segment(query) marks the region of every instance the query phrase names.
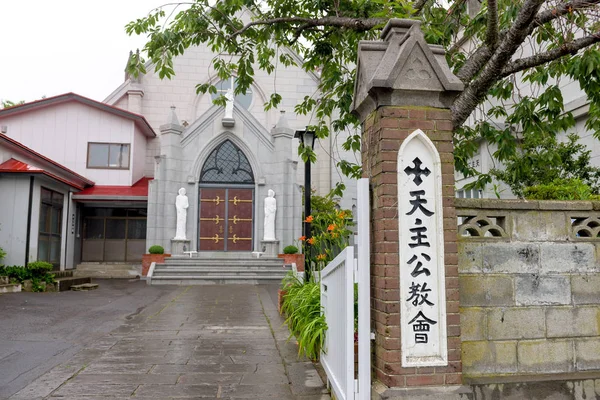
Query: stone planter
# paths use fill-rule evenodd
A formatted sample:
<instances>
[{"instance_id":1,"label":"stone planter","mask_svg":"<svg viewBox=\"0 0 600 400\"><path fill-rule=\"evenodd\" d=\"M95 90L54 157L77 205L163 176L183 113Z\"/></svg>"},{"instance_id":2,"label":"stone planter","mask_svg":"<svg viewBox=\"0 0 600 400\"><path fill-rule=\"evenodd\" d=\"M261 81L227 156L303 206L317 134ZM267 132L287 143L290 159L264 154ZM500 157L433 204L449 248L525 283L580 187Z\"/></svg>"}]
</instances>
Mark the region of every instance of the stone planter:
<instances>
[{"instance_id":1,"label":"stone planter","mask_svg":"<svg viewBox=\"0 0 600 400\"><path fill-rule=\"evenodd\" d=\"M171 254L144 254L142 257L142 276L147 276L150 267L152 262L159 263L164 263L166 258L171 256Z\"/></svg>"},{"instance_id":2,"label":"stone planter","mask_svg":"<svg viewBox=\"0 0 600 400\"><path fill-rule=\"evenodd\" d=\"M295 254L279 254L278 257L283 259L284 260L284 264L290 264L295 263L299 272L303 272L304 270L304 254L301 254L297 253Z\"/></svg>"}]
</instances>

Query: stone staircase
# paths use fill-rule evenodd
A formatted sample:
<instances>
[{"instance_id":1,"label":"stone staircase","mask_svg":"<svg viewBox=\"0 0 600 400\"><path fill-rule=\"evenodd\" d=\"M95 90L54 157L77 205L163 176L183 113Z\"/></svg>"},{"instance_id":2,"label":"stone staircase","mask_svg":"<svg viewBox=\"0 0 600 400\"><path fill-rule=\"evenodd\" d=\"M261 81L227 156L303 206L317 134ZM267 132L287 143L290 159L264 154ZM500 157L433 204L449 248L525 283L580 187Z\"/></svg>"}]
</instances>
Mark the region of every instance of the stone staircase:
<instances>
[{"instance_id":1,"label":"stone staircase","mask_svg":"<svg viewBox=\"0 0 600 400\"><path fill-rule=\"evenodd\" d=\"M251 254L239 253L200 253L195 257L171 257L166 259L164 264L156 264L154 269L148 277L149 283L153 285L167 284L190 285L213 284L263 284L268 283L279 284L291 267L283 265L283 260L276 258L254 258Z\"/></svg>"}]
</instances>

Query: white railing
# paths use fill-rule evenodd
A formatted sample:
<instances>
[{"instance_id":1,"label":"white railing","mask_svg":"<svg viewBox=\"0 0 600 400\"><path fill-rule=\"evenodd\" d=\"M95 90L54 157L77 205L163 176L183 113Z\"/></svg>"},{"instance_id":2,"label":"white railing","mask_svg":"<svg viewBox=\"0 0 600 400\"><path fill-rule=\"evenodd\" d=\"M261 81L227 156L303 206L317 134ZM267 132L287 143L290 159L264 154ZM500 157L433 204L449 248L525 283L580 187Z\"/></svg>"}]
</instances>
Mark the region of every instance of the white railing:
<instances>
[{"instance_id":1,"label":"white railing","mask_svg":"<svg viewBox=\"0 0 600 400\"><path fill-rule=\"evenodd\" d=\"M346 247L321 273L321 303L328 327L325 339L324 351L321 356L321 362L326 372L333 391L339 400L354 400L354 278L353 274L354 256L354 247Z\"/></svg>"},{"instance_id":2,"label":"white railing","mask_svg":"<svg viewBox=\"0 0 600 400\"><path fill-rule=\"evenodd\" d=\"M321 303L328 327L325 340L324 351L321 355L321 362L327 374L329 383L338 400L367 400L371 398L370 321L370 267L369 222L369 187L367 178L358 181L358 195L357 214L358 234L356 246L346 247L321 273ZM355 379L354 358L354 283L358 284L358 379ZM354 258L355 247L358 251L358 259Z\"/></svg>"}]
</instances>

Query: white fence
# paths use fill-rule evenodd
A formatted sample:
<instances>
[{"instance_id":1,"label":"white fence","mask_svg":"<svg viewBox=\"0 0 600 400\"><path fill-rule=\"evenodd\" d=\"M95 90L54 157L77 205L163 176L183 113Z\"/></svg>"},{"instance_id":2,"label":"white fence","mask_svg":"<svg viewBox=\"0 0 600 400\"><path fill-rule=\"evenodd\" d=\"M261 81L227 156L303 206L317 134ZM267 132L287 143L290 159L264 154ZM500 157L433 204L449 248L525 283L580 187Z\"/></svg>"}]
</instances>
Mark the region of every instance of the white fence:
<instances>
[{"instance_id":1,"label":"white fence","mask_svg":"<svg viewBox=\"0 0 600 400\"><path fill-rule=\"evenodd\" d=\"M321 273L321 303L323 307L326 321L328 327L325 340L325 351L321 356L321 361L329 379L333 391L338 399L343 400L354 399L354 279L353 275L354 247L346 247Z\"/></svg>"},{"instance_id":2,"label":"white fence","mask_svg":"<svg viewBox=\"0 0 600 400\"><path fill-rule=\"evenodd\" d=\"M370 400L371 385L370 370L370 292L369 213L369 188L367 179L360 179L358 185L357 223L358 227L357 245L343 250L321 273L321 303L328 327L326 335L324 350L321 356L321 361L328 377L331 388L338 400ZM354 358L354 283L358 283L358 379L355 379ZM358 251L358 259L354 258L355 246Z\"/></svg>"}]
</instances>

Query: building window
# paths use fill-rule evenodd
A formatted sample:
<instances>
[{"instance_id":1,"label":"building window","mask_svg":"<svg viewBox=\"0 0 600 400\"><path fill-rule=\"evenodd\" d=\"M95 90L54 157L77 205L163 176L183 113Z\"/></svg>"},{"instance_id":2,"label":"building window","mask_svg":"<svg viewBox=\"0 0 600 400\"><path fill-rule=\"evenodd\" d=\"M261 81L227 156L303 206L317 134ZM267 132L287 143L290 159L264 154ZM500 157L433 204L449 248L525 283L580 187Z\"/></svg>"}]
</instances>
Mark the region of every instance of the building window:
<instances>
[{"instance_id":1,"label":"building window","mask_svg":"<svg viewBox=\"0 0 600 400\"><path fill-rule=\"evenodd\" d=\"M50 262L55 266L59 266L60 262L62 235L62 227L63 211L64 195L45 188L41 188L41 196L40 217L38 243L38 260Z\"/></svg>"},{"instance_id":2,"label":"building window","mask_svg":"<svg viewBox=\"0 0 600 400\"><path fill-rule=\"evenodd\" d=\"M235 90L237 77L232 77L227 80L219 81L215 86L217 90L217 93L211 95L212 99L213 100L223 95L231 88ZM252 88L250 87L245 94L241 94L235 95L235 102L242 106L245 109L249 109L252 102L253 96Z\"/></svg>"},{"instance_id":3,"label":"building window","mask_svg":"<svg viewBox=\"0 0 600 400\"><path fill-rule=\"evenodd\" d=\"M88 152L87 167L90 168L113 169L129 169L130 149L130 145L121 143L88 143Z\"/></svg>"},{"instance_id":4,"label":"building window","mask_svg":"<svg viewBox=\"0 0 600 400\"><path fill-rule=\"evenodd\" d=\"M481 189L461 189L456 192L456 197L461 198L475 198L473 199L483 198L483 193Z\"/></svg>"}]
</instances>

